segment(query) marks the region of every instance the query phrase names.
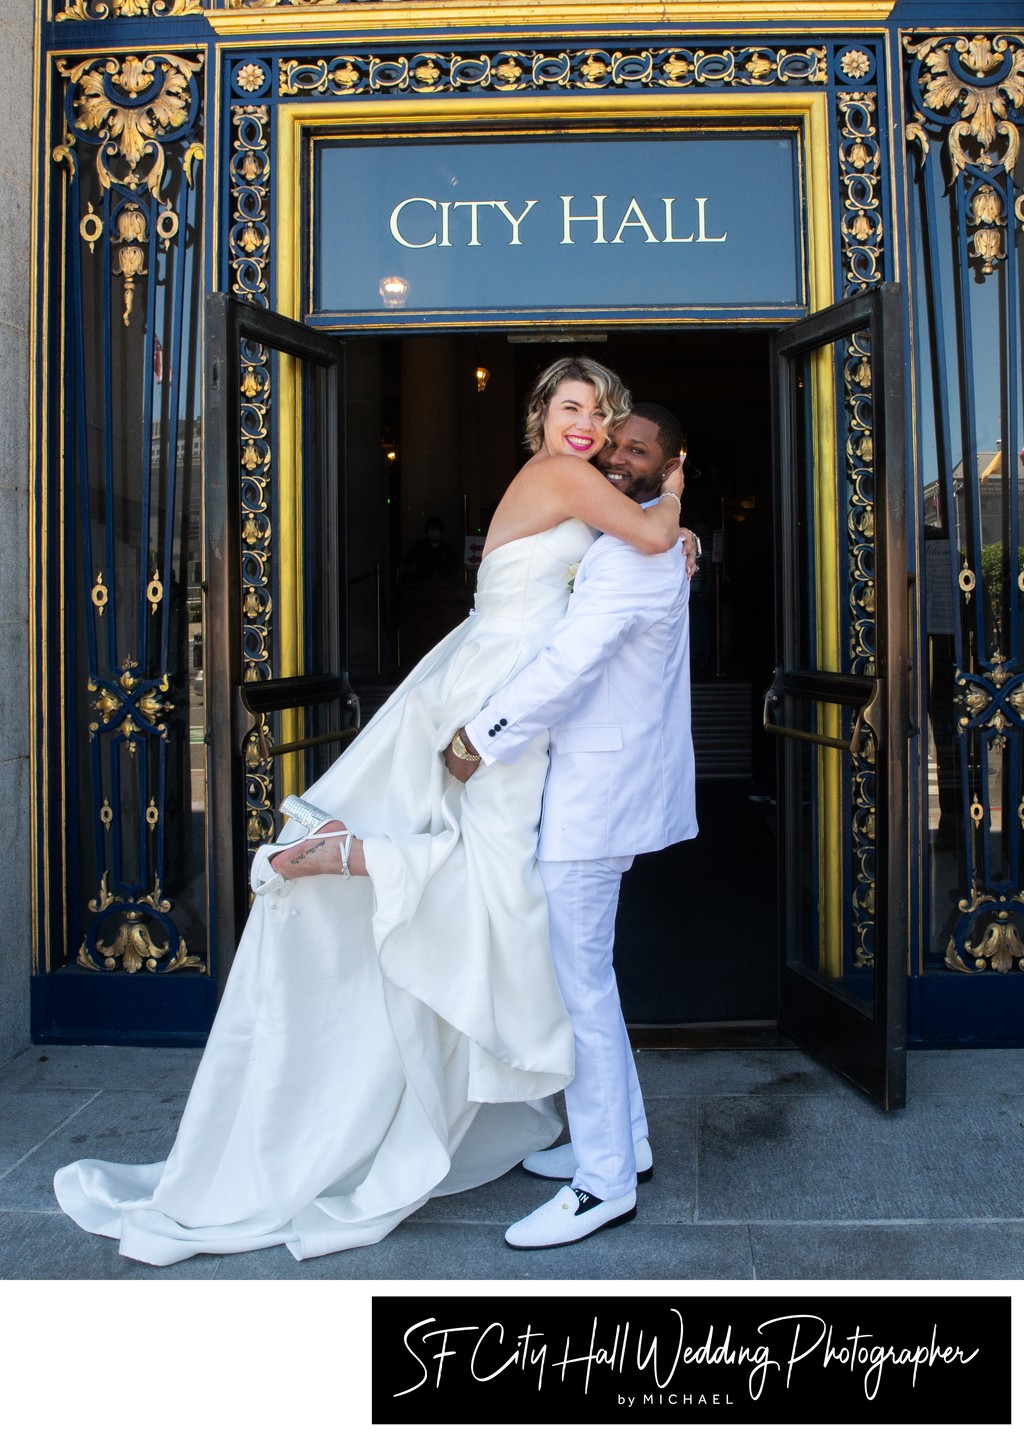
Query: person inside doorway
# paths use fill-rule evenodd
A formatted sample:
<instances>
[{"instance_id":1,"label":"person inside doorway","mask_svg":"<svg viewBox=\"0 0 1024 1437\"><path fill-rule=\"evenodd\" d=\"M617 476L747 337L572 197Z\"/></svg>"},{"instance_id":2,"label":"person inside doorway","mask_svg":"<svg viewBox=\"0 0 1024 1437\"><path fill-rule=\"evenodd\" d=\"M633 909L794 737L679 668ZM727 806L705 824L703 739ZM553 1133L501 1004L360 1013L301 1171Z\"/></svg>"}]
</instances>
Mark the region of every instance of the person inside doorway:
<instances>
[{"instance_id":1,"label":"person inside doorway","mask_svg":"<svg viewBox=\"0 0 1024 1437\"><path fill-rule=\"evenodd\" d=\"M462 565L456 552L444 538L444 527L442 519L436 515L425 519L424 535L409 548L402 560L399 570L399 582L423 584L457 582L462 576Z\"/></svg>"},{"instance_id":2,"label":"person inside doorway","mask_svg":"<svg viewBox=\"0 0 1024 1437\"><path fill-rule=\"evenodd\" d=\"M577 567L599 530L653 555L679 546L682 479L677 469L667 475L657 502L644 510L618 492L591 464L631 406L619 378L592 360L567 355L538 377L527 412L529 459L507 488L489 528L472 615L424 660L325 775L301 798L285 803L295 822L257 854L251 878L256 898L168 1161L136 1167L87 1159L59 1170L54 1185L61 1208L87 1230L118 1239L123 1255L161 1266L198 1253L238 1252L284 1244L299 1259L377 1242L430 1198L488 1182L556 1139L560 1129L551 1098L572 1079L573 1035L551 964L546 903L534 855L548 755L547 736L539 734L515 765L492 764L466 787L447 774L440 754L453 733L535 656L566 609Z\"/></svg>"},{"instance_id":3,"label":"person inside doorway","mask_svg":"<svg viewBox=\"0 0 1024 1437\"><path fill-rule=\"evenodd\" d=\"M508 1229L505 1242L517 1249L568 1245L636 1217L636 1185L654 1170L647 1120L612 964L619 885L637 853L653 852L696 836L694 755L691 736L688 608L689 580L681 548L646 556L607 533L595 542L580 563L566 616L551 634L542 652L463 727L444 755L450 772L470 785L483 767L516 764L541 734L550 731L550 752L537 855L547 900L554 970L574 1029L574 1076L564 1093L571 1142L526 1157L526 1171L565 1183L551 1199ZM613 486L640 505L655 503L676 463L682 436L677 418L661 406L637 404L596 462Z\"/></svg>"}]
</instances>

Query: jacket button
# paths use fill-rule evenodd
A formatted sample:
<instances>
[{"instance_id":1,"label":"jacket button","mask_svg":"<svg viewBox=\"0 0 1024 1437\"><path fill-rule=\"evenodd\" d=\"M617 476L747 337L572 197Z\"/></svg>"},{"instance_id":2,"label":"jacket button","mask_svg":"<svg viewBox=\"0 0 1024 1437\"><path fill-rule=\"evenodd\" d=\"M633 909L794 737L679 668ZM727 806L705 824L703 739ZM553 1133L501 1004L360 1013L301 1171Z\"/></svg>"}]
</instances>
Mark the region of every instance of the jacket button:
<instances>
[{"instance_id":1,"label":"jacket button","mask_svg":"<svg viewBox=\"0 0 1024 1437\"><path fill-rule=\"evenodd\" d=\"M503 718L500 721L500 726L502 727L507 726L507 719Z\"/></svg>"}]
</instances>

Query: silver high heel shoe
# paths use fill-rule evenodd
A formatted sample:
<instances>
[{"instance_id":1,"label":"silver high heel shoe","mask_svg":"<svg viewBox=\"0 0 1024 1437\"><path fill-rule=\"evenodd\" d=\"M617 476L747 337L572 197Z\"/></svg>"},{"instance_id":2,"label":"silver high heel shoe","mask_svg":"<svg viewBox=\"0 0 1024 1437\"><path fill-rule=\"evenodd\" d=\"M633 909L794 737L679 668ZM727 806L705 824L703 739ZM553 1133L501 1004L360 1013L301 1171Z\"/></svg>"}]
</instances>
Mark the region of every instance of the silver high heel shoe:
<instances>
[{"instance_id":1,"label":"silver high heel shoe","mask_svg":"<svg viewBox=\"0 0 1024 1437\"><path fill-rule=\"evenodd\" d=\"M288 795L279 807L282 813L304 825L308 832L294 840L264 844L255 853L250 876L250 885L254 894L258 896L267 892L278 883L288 881L271 866L271 860L277 855L306 842L329 823L337 821L335 816L320 810L296 795ZM345 829L325 836L339 841L343 877L350 878L349 858L354 835Z\"/></svg>"}]
</instances>

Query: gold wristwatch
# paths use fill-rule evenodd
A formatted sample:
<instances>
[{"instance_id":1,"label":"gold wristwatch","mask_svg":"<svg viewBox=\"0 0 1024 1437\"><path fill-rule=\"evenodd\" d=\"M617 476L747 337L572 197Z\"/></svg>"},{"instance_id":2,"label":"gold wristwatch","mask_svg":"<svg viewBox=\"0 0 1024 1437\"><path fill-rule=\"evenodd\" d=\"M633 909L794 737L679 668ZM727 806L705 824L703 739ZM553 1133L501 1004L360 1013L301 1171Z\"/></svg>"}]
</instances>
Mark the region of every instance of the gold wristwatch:
<instances>
[{"instance_id":1,"label":"gold wristwatch","mask_svg":"<svg viewBox=\"0 0 1024 1437\"><path fill-rule=\"evenodd\" d=\"M470 751L463 739L462 731L460 728L455 734L451 742L452 751L457 759L473 763L479 762L481 758L480 754L475 754Z\"/></svg>"}]
</instances>

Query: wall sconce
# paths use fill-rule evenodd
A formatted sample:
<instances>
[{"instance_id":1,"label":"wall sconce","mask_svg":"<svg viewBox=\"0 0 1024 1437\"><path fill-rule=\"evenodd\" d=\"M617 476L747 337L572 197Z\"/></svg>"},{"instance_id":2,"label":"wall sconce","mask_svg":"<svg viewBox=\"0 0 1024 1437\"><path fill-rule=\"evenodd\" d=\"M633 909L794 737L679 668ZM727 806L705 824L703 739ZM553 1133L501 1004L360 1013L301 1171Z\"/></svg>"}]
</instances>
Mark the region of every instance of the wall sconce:
<instances>
[{"instance_id":1,"label":"wall sconce","mask_svg":"<svg viewBox=\"0 0 1024 1437\"><path fill-rule=\"evenodd\" d=\"M382 279L379 286L379 293L386 307L391 308L403 307L410 287L409 282L404 278L397 276L390 276Z\"/></svg>"},{"instance_id":2,"label":"wall sconce","mask_svg":"<svg viewBox=\"0 0 1024 1437\"><path fill-rule=\"evenodd\" d=\"M475 373L477 389L481 394L485 390L490 377L490 371L484 367L477 367Z\"/></svg>"}]
</instances>

